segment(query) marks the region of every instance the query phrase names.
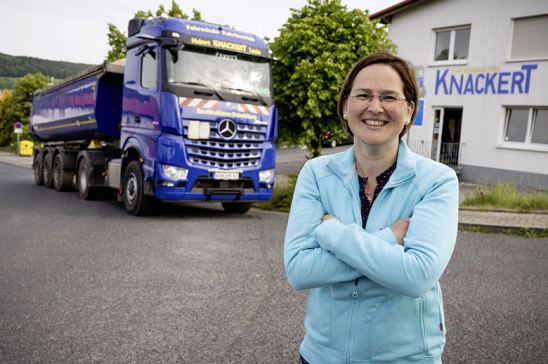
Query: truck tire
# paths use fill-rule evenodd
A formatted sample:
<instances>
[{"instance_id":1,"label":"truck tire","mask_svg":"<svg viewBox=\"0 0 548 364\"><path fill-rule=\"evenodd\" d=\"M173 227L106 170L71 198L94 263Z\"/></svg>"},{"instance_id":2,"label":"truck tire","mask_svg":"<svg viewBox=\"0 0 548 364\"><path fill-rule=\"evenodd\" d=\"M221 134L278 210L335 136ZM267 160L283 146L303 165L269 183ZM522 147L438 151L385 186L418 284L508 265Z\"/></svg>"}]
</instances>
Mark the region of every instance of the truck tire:
<instances>
[{"instance_id":1,"label":"truck tire","mask_svg":"<svg viewBox=\"0 0 548 364\"><path fill-rule=\"evenodd\" d=\"M78 169L76 183L77 188L79 197L85 200L94 200L97 196L97 192L96 188L90 186L90 170L89 159L84 157L80 161L78 165Z\"/></svg>"},{"instance_id":2,"label":"truck tire","mask_svg":"<svg viewBox=\"0 0 548 364\"><path fill-rule=\"evenodd\" d=\"M225 212L230 213L238 213L242 214L247 212L252 207L252 203L250 202L224 202L223 201L222 206Z\"/></svg>"},{"instance_id":3,"label":"truck tire","mask_svg":"<svg viewBox=\"0 0 548 364\"><path fill-rule=\"evenodd\" d=\"M63 162L61 154L57 154L54 158L53 167L53 187L58 191L66 191L72 189L72 174L64 170Z\"/></svg>"},{"instance_id":4,"label":"truck tire","mask_svg":"<svg viewBox=\"0 0 548 364\"><path fill-rule=\"evenodd\" d=\"M53 172L51 164L51 162L47 159L52 160L47 156L49 155L45 155L43 159L43 182L45 187L49 188L53 188Z\"/></svg>"},{"instance_id":5,"label":"truck tire","mask_svg":"<svg viewBox=\"0 0 548 364\"><path fill-rule=\"evenodd\" d=\"M37 185L43 185L43 164L42 153L38 152L34 154L33 164L33 168L34 180Z\"/></svg>"},{"instance_id":6,"label":"truck tire","mask_svg":"<svg viewBox=\"0 0 548 364\"><path fill-rule=\"evenodd\" d=\"M127 213L137 216L146 214L150 212L154 203L154 199L144 194L144 175L139 162L137 161L131 161L125 170L123 184L123 199L125 207Z\"/></svg>"}]
</instances>

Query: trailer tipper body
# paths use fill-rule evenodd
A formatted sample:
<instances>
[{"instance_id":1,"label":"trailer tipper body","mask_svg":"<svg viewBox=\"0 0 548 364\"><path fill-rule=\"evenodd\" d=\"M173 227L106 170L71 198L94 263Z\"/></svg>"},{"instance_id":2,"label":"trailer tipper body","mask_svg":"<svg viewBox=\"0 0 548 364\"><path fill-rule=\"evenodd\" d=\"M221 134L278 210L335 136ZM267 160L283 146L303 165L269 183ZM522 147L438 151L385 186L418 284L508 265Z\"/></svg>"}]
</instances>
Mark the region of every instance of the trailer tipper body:
<instances>
[{"instance_id":1,"label":"trailer tipper body","mask_svg":"<svg viewBox=\"0 0 548 364\"><path fill-rule=\"evenodd\" d=\"M271 78L271 55L264 41L256 36L219 25L164 17L147 20L133 19L129 24L126 59L94 67L34 95L31 119L31 135L43 145L35 149L33 166L36 183L60 190L76 188L81 198L91 199L114 189L129 213L137 215L147 213L157 200L221 202L228 212L246 212L254 202L271 199L274 180L275 156L274 142L277 135L277 111L273 101Z\"/></svg>"}]
</instances>

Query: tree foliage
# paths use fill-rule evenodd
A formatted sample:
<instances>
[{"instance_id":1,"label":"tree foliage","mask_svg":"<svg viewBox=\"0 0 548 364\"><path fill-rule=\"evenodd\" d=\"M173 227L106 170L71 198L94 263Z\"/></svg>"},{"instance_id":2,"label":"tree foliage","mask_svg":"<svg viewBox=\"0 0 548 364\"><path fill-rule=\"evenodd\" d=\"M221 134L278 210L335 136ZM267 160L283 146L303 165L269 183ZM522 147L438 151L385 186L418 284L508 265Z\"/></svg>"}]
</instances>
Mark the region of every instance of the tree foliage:
<instances>
[{"instance_id":1,"label":"tree foliage","mask_svg":"<svg viewBox=\"0 0 548 364\"><path fill-rule=\"evenodd\" d=\"M111 62L125 57L126 52L125 47L127 38L126 34L118 29L114 24L108 22L108 30L107 37L110 48L104 61ZM163 5L159 5L158 9L154 12L150 10L144 11L145 10L140 10L135 13L134 18L141 19L146 19L150 17L158 16L165 14L171 17L175 17L183 19L190 19L189 15L185 14L180 7L177 2L173 0L171 5L171 9L167 10ZM201 14L198 10L194 9L193 10L192 20L202 20Z\"/></svg>"},{"instance_id":2,"label":"tree foliage","mask_svg":"<svg viewBox=\"0 0 548 364\"><path fill-rule=\"evenodd\" d=\"M308 4L299 9L291 9L291 16L280 30L280 34L271 44L273 55L277 59L272 70L280 123L280 136L283 141L303 143L308 147L310 157L320 155L323 131L329 130L340 137L344 135L345 131L337 116L336 105L339 89L352 65L361 58L379 50L395 51L395 47L387 37L386 30L378 25L378 21L369 20L368 13L358 9L349 10L338 0L308 0Z\"/></svg>"},{"instance_id":3,"label":"tree foliage","mask_svg":"<svg viewBox=\"0 0 548 364\"><path fill-rule=\"evenodd\" d=\"M0 53L0 77L21 77L31 72L38 72L48 76L60 79L64 78L79 72L90 66L86 64L46 60L32 57L20 56L13 56Z\"/></svg>"},{"instance_id":4,"label":"tree foliage","mask_svg":"<svg viewBox=\"0 0 548 364\"><path fill-rule=\"evenodd\" d=\"M49 78L40 73L31 74L29 73L17 81L13 93L8 92L0 102L0 145L6 145L14 138L13 129L15 122L21 122L23 125L23 131L22 140L30 139L29 133L28 135L30 114L32 105L32 96L35 91L46 86L50 80Z\"/></svg>"},{"instance_id":5,"label":"tree foliage","mask_svg":"<svg viewBox=\"0 0 548 364\"><path fill-rule=\"evenodd\" d=\"M13 124L10 123L9 118L8 108L11 102L12 97L12 93L6 89L2 94L2 98L0 100L0 146L3 146L10 143L11 135L13 128Z\"/></svg>"}]
</instances>

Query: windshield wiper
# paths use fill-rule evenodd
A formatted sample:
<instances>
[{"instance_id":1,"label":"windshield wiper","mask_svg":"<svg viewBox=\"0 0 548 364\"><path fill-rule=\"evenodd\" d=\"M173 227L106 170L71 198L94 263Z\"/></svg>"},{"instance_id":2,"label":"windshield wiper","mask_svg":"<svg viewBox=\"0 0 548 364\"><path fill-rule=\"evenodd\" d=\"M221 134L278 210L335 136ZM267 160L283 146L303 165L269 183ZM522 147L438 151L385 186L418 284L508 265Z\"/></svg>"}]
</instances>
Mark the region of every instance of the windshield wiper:
<instances>
[{"instance_id":1,"label":"windshield wiper","mask_svg":"<svg viewBox=\"0 0 548 364\"><path fill-rule=\"evenodd\" d=\"M245 100L256 101L260 101L265 107L267 104L263 97L257 92L253 90L248 90L239 88L221 87L224 89L243 92L249 93L255 96L257 98L249 98L241 97Z\"/></svg>"},{"instance_id":2,"label":"windshield wiper","mask_svg":"<svg viewBox=\"0 0 548 364\"><path fill-rule=\"evenodd\" d=\"M188 82L178 81L172 83L179 84L183 84L188 85L199 86L207 88L213 93L209 94L211 95L215 94L219 99L224 101L224 99L219 93L212 85L206 83L196 82L192 82L194 81ZM194 93L197 93L195 90Z\"/></svg>"}]
</instances>

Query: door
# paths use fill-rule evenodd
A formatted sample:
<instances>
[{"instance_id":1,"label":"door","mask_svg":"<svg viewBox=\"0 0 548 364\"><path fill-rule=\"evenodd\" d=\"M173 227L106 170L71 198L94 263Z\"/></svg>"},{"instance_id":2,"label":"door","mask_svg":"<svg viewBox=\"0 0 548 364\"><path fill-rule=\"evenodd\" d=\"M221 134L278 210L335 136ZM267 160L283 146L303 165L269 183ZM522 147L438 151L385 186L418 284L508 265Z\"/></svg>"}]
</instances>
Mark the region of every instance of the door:
<instances>
[{"instance_id":1,"label":"door","mask_svg":"<svg viewBox=\"0 0 548 364\"><path fill-rule=\"evenodd\" d=\"M461 127L462 121L462 108L457 108L451 107L443 108L439 107L434 109L434 125L432 139L432 143L431 158L447 165L453 168L457 168L459 160Z\"/></svg>"}]
</instances>

